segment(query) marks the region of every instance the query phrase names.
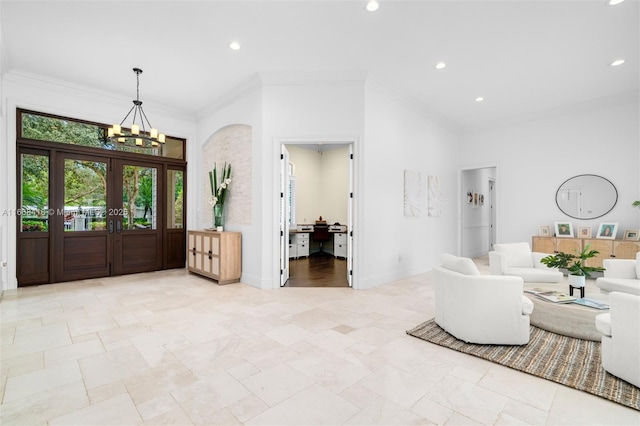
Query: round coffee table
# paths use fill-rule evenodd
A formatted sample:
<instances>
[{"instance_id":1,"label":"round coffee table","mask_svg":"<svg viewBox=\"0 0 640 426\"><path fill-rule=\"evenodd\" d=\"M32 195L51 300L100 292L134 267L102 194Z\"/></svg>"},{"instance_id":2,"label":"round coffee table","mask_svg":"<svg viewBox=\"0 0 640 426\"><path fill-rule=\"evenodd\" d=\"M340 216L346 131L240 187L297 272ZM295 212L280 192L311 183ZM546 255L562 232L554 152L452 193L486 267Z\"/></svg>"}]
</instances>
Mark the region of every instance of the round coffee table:
<instances>
[{"instance_id":1,"label":"round coffee table","mask_svg":"<svg viewBox=\"0 0 640 426\"><path fill-rule=\"evenodd\" d=\"M555 333L581 339L596 341L601 341L602 334L595 328L595 317L600 314L609 312L609 310L601 310L572 303L555 303L544 300L530 293L524 293L534 304L534 310L530 317L530 324ZM525 289L539 288L550 291L559 291L569 295L568 283L566 279L562 282L556 283L524 283ZM587 280L585 291L585 297L603 302L608 303L608 295L602 293L595 285L595 280Z\"/></svg>"}]
</instances>

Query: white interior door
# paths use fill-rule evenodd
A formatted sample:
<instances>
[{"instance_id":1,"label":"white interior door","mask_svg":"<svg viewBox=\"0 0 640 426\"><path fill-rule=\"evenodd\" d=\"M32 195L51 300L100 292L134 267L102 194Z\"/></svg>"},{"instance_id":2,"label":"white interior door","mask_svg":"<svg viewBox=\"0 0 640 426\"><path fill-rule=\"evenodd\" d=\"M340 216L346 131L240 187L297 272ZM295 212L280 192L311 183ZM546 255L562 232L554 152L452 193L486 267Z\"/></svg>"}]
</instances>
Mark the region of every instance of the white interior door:
<instances>
[{"instance_id":1,"label":"white interior door","mask_svg":"<svg viewBox=\"0 0 640 426\"><path fill-rule=\"evenodd\" d=\"M289 179L290 181L289 153L285 145L281 144L281 160L280 183L280 267L281 271L280 286L284 286L289 278L289 232L290 202Z\"/></svg>"}]
</instances>

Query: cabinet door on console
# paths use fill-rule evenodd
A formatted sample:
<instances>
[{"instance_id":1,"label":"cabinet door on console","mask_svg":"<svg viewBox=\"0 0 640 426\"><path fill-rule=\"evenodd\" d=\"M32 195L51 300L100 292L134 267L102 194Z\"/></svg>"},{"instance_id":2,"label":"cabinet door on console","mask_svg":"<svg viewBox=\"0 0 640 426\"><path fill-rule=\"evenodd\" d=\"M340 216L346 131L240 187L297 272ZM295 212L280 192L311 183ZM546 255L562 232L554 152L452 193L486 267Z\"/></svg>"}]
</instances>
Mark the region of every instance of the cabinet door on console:
<instances>
[{"instance_id":1,"label":"cabinet door on console","mask_svg":"<svg viewBox=\"0 0 640 426\"><path fill-rule=\"evenodd\" d=\"M583 239L583 247L586 247L588 243L591 245L590 250L596 250L600 253L596 257L586 260L585 263L587 266L596 267L603 267L603 260L611 258L613 254L613 248L614 242L613 240L599 239Z\"/></svg>"},{"instance_id":2,"label":"cabinet door on console","mask_svg":"<svg viewBox=\"0 0 640 426\"><path fill-rule=\"evenodd\" d=\"M620 259L636 259L636 255L640 250L640 242L634 241L620 241L616 240L614 243L614 247L613 249L615 258Z\"/></svg>"},{"instance_id":3,"label":"cabinet door on console","mask_svg":"<svg viewBox=\"0 0 640 426\"><path fill-rule=\"evenodd\" d=\"M532 236L532 251L535 252L551 254L555 252L556 247L555 246L555 238L550 237Z\"/></svg>"},{"instance_id":4,"label":"cabinet door on console","mask_svg":"<svg viewBox=\"0 0 640 426\"><path fill-rule=\"evenodd\" d=\"M556 238L556 251L570 254L574 254L579 253L582 249L582 243L581 239L573 238Z\"/></svg>"}]
</instances>

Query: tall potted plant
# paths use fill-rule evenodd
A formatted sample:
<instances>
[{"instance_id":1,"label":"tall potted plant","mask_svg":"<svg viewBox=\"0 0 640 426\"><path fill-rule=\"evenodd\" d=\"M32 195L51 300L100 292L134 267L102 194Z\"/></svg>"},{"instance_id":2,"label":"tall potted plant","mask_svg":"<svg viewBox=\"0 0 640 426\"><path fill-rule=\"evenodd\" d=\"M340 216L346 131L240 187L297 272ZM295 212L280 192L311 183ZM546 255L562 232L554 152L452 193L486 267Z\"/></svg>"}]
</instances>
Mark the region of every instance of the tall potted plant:
<instances>
[{"instance_id":1,"label":"tall potted plant","mask_svg":"<svg viewBox=\"0 0 640 426\"><path fill-rule=\"evenodd\" d=\"M591 250L591 245L587 244L581 252L575 252L578 254L571 254L560 252L556 254L547 256L539 261L551 268L560 268L568 270L568 276L569 284L574 287L585 287L585 278L591 278L591 272L603 272L605 269L601 267L593 267L585 265L585 261L596 256L600 252L596 250Z\"/></svg>"}]
</instances>

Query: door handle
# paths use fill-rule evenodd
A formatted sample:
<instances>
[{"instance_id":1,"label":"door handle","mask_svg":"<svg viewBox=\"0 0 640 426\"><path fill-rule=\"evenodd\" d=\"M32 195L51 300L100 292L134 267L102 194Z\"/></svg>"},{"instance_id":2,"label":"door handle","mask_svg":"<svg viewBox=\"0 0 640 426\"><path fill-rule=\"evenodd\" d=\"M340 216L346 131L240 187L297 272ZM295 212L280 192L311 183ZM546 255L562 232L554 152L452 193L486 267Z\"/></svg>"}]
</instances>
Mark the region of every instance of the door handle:
<instances>
[{"instance_id":1,"label":"door handle","mask_svg":"<svg viewBox=\"0 0 640 426\"><path fill-rule=\"evenodd\" d=\"M121 233L121 229L122 227L121 222L122 221L118 220L116 222L116 233L119 234Z\"/></svg>"},{"instance_id":2,"label":"door handle","mask_svg":"<svg viewBox=\"0 0 640 426\"><path fill-rule=\"evenodd\" d=\"M108 229L109 234L113 234L114 230L114 222L113 220L109 220Z\"/></svg>"}]
</instances>

